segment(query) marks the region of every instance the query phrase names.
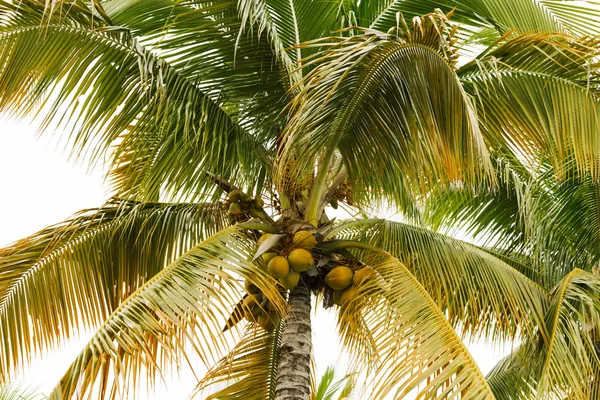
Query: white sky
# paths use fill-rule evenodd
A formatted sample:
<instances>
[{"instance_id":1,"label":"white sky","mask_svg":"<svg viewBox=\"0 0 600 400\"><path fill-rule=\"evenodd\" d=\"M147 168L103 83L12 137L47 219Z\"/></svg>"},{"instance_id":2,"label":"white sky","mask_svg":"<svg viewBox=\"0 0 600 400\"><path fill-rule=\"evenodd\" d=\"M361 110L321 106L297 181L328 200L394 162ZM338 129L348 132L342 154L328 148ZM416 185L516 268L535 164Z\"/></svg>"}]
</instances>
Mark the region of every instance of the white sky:
<instances>
[{"instance_id":1,"label":"white sky","mask_svg":"<svg viewBox=\"0 0 600 400\"><path fill-rule=\"evenodd\" d=\"M36 139L35 128L22 121L10 121L0 116L0 248L47 226L65 219L77 211L102 205L106 199L108 190L103 184L103 175L98 172L89 174L67 162L65 158L47 138ZM33 362L24 374L15 380L37 387L43 393L48 394L84 345L88 334L70 343L59 350ZM340 352L338 340L335 334L335 324L333 313L320 311L315 317L314 348L318 368L317 376L323 373L327 366L338 363L338 369L343 372L344 359L338 360ZM167 382L168 389L160 385L153 398L162 398L185 399L195 384L191 374L183 372L180 379ZM511 349L507 346L497 350L478 342L468 346L483 372L487 373L502 355Z\"/></svg>"}]
</instances>

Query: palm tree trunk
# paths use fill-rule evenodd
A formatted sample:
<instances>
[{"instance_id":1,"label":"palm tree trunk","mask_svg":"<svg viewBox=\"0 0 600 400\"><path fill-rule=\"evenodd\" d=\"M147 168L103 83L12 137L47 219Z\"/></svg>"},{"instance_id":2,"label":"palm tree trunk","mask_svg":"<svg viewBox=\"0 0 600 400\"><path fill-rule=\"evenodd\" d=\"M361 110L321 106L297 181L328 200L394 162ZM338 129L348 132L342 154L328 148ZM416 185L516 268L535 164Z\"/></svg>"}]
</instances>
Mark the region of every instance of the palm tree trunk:
<instances>
[{"instance_id":1,"label":"palm tree trunk","mask_svg":"<svg viewBox=\"0 0 600 400\"><path fill-rule=\"evenodd\" d=\"M312 350L312 337L310 316L311 306L311 299L310 292L302 282L290 293L289 300L290 312L284 326L275 390L275 400L310 400L310 370Z\"/></svg>"}]
</instances>

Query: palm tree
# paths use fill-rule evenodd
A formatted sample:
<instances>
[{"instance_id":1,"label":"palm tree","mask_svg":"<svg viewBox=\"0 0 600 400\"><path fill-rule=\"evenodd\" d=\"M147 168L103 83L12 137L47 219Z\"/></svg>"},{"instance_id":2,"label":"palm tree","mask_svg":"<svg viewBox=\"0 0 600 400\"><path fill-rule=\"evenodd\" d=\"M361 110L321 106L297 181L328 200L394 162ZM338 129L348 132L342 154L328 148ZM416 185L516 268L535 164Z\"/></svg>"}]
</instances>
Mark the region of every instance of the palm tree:
<instances>
[{"instance_id":1,"label":"palm tree","mask_svg":"<svg viewBox=\"0 0 600 400\"><path fill-rule=\"evenodd\" d=\"M596 349L600 319L600 277L592 273L597 247L580 250L577 201L568 204L568 181L588 194L600 175L598 63L600 20L599 3L543 0L477 1L276 1L112 0L100 2L0 0L0 110L17 116L42 115L42 131L63 131L75 157L95 165L107 161L114 195L101 209L87 210L0 250L0 381L7 381L36 352L48 350L80 329L97 330L49 398L128 398L142 382L155 382L168 367L185 365L194 353L208 370L195 389L199 397L237 399L309 399L312 393L311 298L336 309L341 343L354 357L349 369L366 375L369 398L403 397L414 390L422 398L556 398L597 399L600 363ZM523 343L485 378L462 342L465 337ZM490 243L472 245L425 227L461 223ZM373 217L376 210L389 206L402 213L403 223ZM558 209L565 224L559 231L541 217ZM330 218L339 206L351 215L344 221Z\"/></svg>"}]
</instances>

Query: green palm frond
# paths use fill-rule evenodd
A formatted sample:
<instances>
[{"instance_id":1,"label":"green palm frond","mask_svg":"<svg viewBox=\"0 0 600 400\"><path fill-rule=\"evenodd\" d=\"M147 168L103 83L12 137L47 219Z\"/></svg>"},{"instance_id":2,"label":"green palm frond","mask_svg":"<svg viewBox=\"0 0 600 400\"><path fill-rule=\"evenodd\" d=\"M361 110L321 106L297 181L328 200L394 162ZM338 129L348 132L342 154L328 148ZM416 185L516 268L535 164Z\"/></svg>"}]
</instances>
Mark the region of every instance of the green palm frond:
<instances>
[{"instance_id":1,"label":"green palm frond","mask_svg":"<svg viewBox=\"0 0 600 400\"><path fill-rule=\"evenodd\" d=\"M336 15L338 6L335 2L329 1L310 0L306 1L292 0L285 1L279 0L238 0L239 15L244 25L257 26L259 34L263 32L269 38L272 47L286 69L291 80L289 84L293 86L302 78L302 72L299 67L306 56L311 53L311 49L303 49L299 47L301 43L321 38L330 34L335 28Z\"/></svg>"},{"instance_id":2,"label":"green palm frond","mask_svg":"<svg viewBox=\"0 0 600 400\"><path fill-rule=\"evenodd\" d=\"M452 326L473 337L485 336L496 340L511 339L521 335L532 336L534 328L543 322L543 307L546 301L547 293L543 288L507 263L485 250L472 245L426 229L407 224L377 219L343 222L332 232L343 237L363 241L376 246L398 258L415 277L447 317ZM520 265L520 269L527 271L528 265Z\"/></svg>"},{"instance_id":3,"label":"green palm frond","mask_svg":"<svg viewBox=\"0 0 600 400\"><path fill-rule=\"evenodd\" d=\"M279 348L281 344L281 337L283 330L281 324L270 333L255 325L251 326L236 347L207 373L197 384L195 392L201 394L215 385L218 390L209 394L205 394L198 398L207 399L256 399L273 400L275 395L275 382L277 374L277 368L279 357ZM218 385L226 385L222 389Z\"/></svg>"},{"instance_id":4,"label":"green palm frond","mask_svg":"<svg viewBox=\"0 0 600 400\"><path fill-rule=\"evenodd\" d=\"M364 34L347 38L332 38L305 45L328 46L313 62L318 65L304 79L305 87L293 105L293 113L285 132L287 140L280 168L279 186L285 187L299 180L298 175L310 173L314 159L325 151L328 157L322 161L326 169L334 154L334 148L338 149L347 168L355 199L359 204L388 197L407 210L414 204L414 194L439 182L461 179L468 182L483 178L490 165L470 101L462 89L454 70L455 54L452 37L453 32L447 27L445 15L433 14L413 22L413 27L400 29L391 34L368 31Z\"/></svg>"},{"instance_id":5,"label":"green palm frond","mask_svg":"<svg viewBox=\"0 0 600 400\"><path fill-rule=\"evenodd\" d=\"M339 400L348 399L354 390L355 388L355 378L353 374L348 374L341 379L335 380L336 375L336 371L333 366L329 366L322 375L317 386L317 389L314 394L313 400Z\"/></svg>"},{"instance_id":6,"label":"green palm frond","mask_svg":"<svg viewBox=\"0 0 600 400\"><path fill-rule=\"evenodd\" d=\"M579 42L569 41L565 38L542 35L539 39L531 36L521 37L509 41L458 71L465 88L474 98L484 135L491 145L512 151L533 169L542 162L550 162L558 179L565 179L574 164L579 174L589 173L595 180L599 173L600 157L597 140L598 116L600 112L600 99L597 93L598 71L594 61L600 47L596 38ZM543 160L538 159L543 153Z\"/></svg>"},{"instance_id":7,"label":"green palm frond","mask_svg":"<svg viewBox=\"0 0 600 400\"><path fill-rule=\"evenodd\" d=\"M7 16L0 25L0 55L4 61L0 69L0 110L12 112L22 116L38 110L46 116L43 128L61 127L66 129L75 155L89 155L93 162L105 158L110 147L115 145L113 165L113 184L120 195L142 200L156 201L160 194L172 198L197 198L212 192L214 187L204 172L210 172L241 185L252 186L255 181L252 171L264 163L264 150L247 131L195 82L180 73L163 59L145 48L125 29L101 23L99 19L90 18L90 23L79 22L86 14L69 7L69 13L54 13L49 17L42 1L27 1L16 4L1 2L0 13Z\"/></svg>"},{"instance_id":8,"label":"green palm frond","mask_svg":"<svg viewBox=\"0 0 600 400\"><path fill-rule=\"evenodd\" d=\"M600 324L600 302L598 296L600 292L600 277L581 270L575 269L564 278L553 290L547 307L545 323L548 335L545 339L540 335L535 339L526 341L514 352L503 360L490 372L488 379L491 386L500 399L560 398L582 400L597 398L599 393L600 361L597 350L600 337L598 328Z\"/></svg>"},{"instance_id":9,"label":"green palm frond","mask_svg":"<svg viewBox=\"0 0 600 400\"><path fill-rule=\"evenodd\" d=\"M496 399L499 400L522 400L534 398L536 382L535 375L531 373L533 361L532 363L531 345L524 344L503 359L490 371L486 377Z\"/></svg>"},{"instance_id":10,"label":"green palm frond","mask_svg":"<svg viewBox=\"0 0 600 400\"><path fill-rule=\"evenodd\" d=\"M242 279L247 278L257 286L280 314L285 314L285 301L281 296L273 278L250 261L256 250L256 243L234 227L222 231L189 250L130 295L105 321L73 363L52 393L50 399L69 398L77 392L79 396L89 394L94 391L94 386L99 385L99 396L103 398L126 394L127 389L136 389L141 382L141 371L145 371L146 382L151 385L171 365L179 366L187 362L186 350L190 346L207 368L213 366L228 351L231 332L222 333L222 327L230 312L241 296L243 288Z\"/></svg>"},{"instance_id":11,"label":"green palm frond","mask_svg":"<svg viewBox=\"0 0 600 400\"><path fill-rule=\"evenodd\" d=\"M440 309L418 281L400 261L388 255L380 255L362 256L361 260L376 271L376 277L353 289L356 294L340 308L338 324L344 347L357 357L352 368L361 371L360 367L364 367L371 399L402 398L415 389L419 398L450 398L459 396L471 399L489 399L493 397L490 387L466 348Z\"/></svg>"},{"instance_id":12,"label":"green palm frond","mask_svg":"<svg viewBox=\"0 0 600 400\"><path fill-rule=\"evenodd\" d=\"M455 10L453 19L458 23L478 28L493 28L502 34L515 30L524 33L529 31L571 33L578 35L592 35L600 33L600 2L595 0L582 2L578 1L532 0L507 0L500 2L493 0L444 0L440 1L418 0L376 0L365 2L361 1L356 8L357 18L361 26L368 26L382 30L386 30L397 25L397 16L399 12L406 18L418 17L430 12L436 8L441 8L445 13Z\"/></svg>"},{"instance_id":13,"label":"green palm frond","mask_svg":"<svg viewBox=\"0 0 600 400\"><path fill-rule=\"evenodd\" d=\"M133 292L181 254L226 225L226 212L221 204L174 205L113 200L101 208L84 211L64 222L43 230L0 251L0 355L0 376L4 381L11 372L25 364L35 353L52 347L74 334L76 328L88 329L99 325Z\"/></svg>"},{"instance_id":14,"label":"green palm frond","mask_svg":"<svg viewBox=\"0 0 600 400\"><path fill-rule=\"evenodd\" d=\"M32 388L26 387L20 384L9 384L0 386L0 400L42 400L46 398L38 393L36 389Z\"/></svg>"},{"instance_id":15,"label":"green palm frond","mask_svg":"<svg viewBox=\"0 0 600 400\"><path fill-rule=\"evenodd\" d=\"M600 277L581 270L575 269L551 292L552 298L546 317L546 325L550 334L546 346L544 346L537 392L539 396L544 397L553 394L560 394L565 397L580 400L595 398L599 396L600 362L599 356L595 350L595 344L600 338L598 328L600 324L600 300L597 295L600 291Z\"/></svg>"}]
</instances>

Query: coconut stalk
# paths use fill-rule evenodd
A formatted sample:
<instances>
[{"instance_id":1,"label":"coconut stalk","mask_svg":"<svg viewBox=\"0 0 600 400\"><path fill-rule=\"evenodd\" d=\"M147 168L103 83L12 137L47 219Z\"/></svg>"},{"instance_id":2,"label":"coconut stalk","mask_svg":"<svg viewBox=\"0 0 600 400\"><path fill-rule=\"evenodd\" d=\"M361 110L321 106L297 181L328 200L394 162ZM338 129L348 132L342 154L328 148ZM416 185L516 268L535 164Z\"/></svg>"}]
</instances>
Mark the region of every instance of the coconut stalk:
<instances>
[{"instance_id":1,"label":"coconut stalk","mask_svg":"<svg viewBox=\"0 0 600 400\"><path fill-rule=\"evenodd\" d=\"M310 371L312 351L312 336L310 315L311 307L311 297L309 289L301 282L289 294L289 314L284 324L277 374L275 390L275 400L309 400L311 396Z\"/></svg>"}]
</instances>

